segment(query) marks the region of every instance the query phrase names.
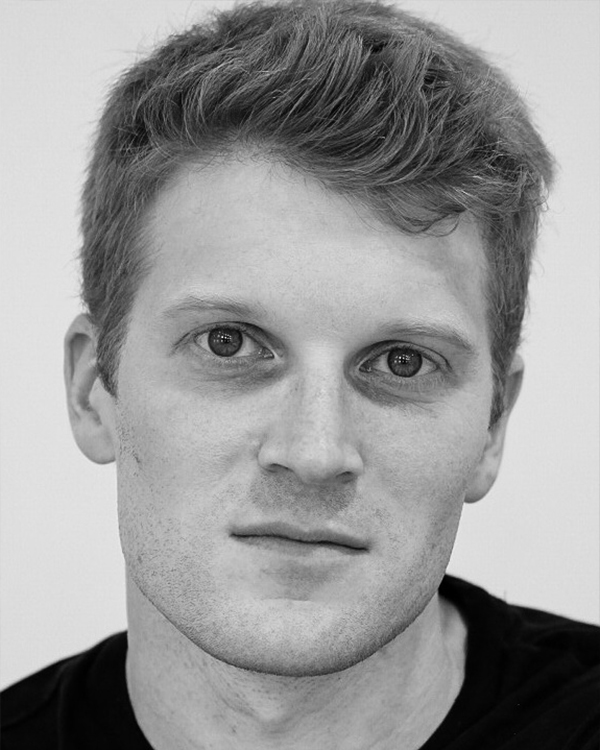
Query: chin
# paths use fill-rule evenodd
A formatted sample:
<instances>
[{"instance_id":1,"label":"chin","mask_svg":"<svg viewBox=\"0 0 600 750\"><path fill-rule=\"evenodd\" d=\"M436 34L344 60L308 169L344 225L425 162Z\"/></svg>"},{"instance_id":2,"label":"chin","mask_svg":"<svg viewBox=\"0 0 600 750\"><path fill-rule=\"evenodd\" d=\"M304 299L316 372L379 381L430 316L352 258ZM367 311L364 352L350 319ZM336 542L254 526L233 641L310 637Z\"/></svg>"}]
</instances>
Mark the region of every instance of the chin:
<instances>
[{"instance_id":1,"label":"chin","mask_svg":"<svg viewBox=\"0 0 600 750\"><path fill-rule=\"evenodd\" d=\"M361 608L343 610L318 602L279 599L260 606L237 607L229 613L221 610L216 614L191 622L186 618L169 617L170 622L188 642L215 659L236 668L258 673L292 677L320 676L341 672L369 658L392 641L417 618L419 610L382 621L371 617Z\"/></svg>"},{"instance_id":2,"label":"chin","mask_svg":"<svg viewBox=\"0 0 600 750\"><path fill-rule=\"evenodd\" d=\"M362 645L338 639L325 639L316 645L313 638L305 638L300 634L286 638L274 640L268 637L261 639L254 638L251 643L233 643L228 639L221 639L217 644L213 641L208 643L203 639L189 639L210 656L235 668L257 673L291 677L321 676L341 672L352 667L370 657L385 644L371 641Z\"/></svg>"}]
</instances>

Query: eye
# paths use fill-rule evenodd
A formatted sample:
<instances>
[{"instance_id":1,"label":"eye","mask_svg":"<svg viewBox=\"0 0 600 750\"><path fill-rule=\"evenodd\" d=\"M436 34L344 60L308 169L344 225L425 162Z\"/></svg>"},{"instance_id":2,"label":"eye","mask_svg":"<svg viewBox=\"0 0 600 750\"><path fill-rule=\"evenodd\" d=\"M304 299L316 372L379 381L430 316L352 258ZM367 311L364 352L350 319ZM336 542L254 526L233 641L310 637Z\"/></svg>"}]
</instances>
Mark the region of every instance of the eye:
<instances>
[{"instance_id":1,"label":"eye","mask_svg":"<svg viewBox=\"0 0 600 750\"><path fill-rule=\"evenodd\" d=\"M398 346L387 350L376 357L366 362L361 366L361 370L365 372L377 371L403 379L409 379L419 375L429 374L439 369L437 364L431 359L427 357L418 349L406 346Z\"/></svg>"},{"instance_id":2,"label":"eye","mask_svg":"<svg viewBox=\"0 0 600 750\"><path fill-rule=\"evenodd\" d=\"M193 336L194 343L202 349L219 358L235 358L250 357L273 358L272 353L257 341L242 328L228 325L215 327L205 332L198 333Z\"/></svg>"}]
</instances>

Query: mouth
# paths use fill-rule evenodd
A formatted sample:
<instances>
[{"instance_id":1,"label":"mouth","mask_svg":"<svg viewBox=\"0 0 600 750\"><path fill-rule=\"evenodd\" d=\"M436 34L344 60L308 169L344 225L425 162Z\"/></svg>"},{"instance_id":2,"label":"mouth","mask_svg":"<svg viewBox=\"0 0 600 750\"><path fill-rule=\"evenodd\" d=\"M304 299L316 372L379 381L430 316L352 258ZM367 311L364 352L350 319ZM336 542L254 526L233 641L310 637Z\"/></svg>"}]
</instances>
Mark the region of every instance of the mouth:
<instances>
[{"instance_id":1,"label":"mouth","mask_svg":"<svg viewBox=\"0 0 600 750\"><path fill-rule=\"evenodd\" d=\"M320 549L350 554L357 554L369 551L366 541L345 532L322 528L307 529L283 522L274 522L247 526L234 529L230 535L241 542L302 553Z\"/></svg>"}]
</instances>

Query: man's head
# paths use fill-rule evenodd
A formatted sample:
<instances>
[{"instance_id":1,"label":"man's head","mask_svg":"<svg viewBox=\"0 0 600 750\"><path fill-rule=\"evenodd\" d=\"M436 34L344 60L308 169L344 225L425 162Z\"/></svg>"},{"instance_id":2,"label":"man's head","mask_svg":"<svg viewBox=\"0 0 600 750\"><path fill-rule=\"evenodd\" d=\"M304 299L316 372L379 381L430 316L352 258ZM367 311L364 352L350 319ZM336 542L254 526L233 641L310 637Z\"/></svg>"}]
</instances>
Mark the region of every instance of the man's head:
<instances>
[{"instance_id":1,"label":"man's head","mask_svg":"<svg viewBox=\"0 0 600 750\"><path fill-rule=\"evenodd\" d=\"M77 319L68 336L67 378L72 421L79 445L95 462L117 460L120 534L136 609L224 662L248 669L291 675L337 672L373 654L425 613L447 567L463 503L484 497L498 472L507 414L518 393L522 366L515 352L543 183L549 177L549 158L504 80L465 47L423 24L376 4L289 4L242 7L173 40L127 74L114 93L103 119L84 199L84 292L91 316Z\"/></svg>"},{"instance_id":2,"label":"man's head","mask_svg":"<svg viewBox=\"0 0 600 750\"><path fill-rule=\"evenodd\" d=\"M467 211L476 219L485 247L488 266L486 287L494 376L494 395L490 420L493 425L503 411L503 384L517 347L526 303L528 277L544 191L551 179L551 158L529 120L524 104L502 74L476 52L442 30L388 5L364 2L285 2L265 5L243 5L175 37L127 72L113 91L102 119L83 199L83 297L98 334L98 366L106 388L116 394L119 351L126 334L128 315L138 287L150 264L143 220L154 198L183 163L209 163L212 158L248 151L287 165L363 205L386 222L406 232L449 232L454 219Z\"/></svg>"}]
</instances>

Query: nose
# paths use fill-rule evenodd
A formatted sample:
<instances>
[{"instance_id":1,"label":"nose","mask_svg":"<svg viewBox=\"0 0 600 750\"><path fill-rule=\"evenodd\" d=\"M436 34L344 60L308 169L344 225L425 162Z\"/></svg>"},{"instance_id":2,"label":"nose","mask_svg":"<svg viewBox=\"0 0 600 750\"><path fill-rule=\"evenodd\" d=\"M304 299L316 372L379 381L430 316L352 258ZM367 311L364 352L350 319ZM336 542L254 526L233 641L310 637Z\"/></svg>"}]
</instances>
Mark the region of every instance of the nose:
<instances>
[{"instance_id":1,"label":"nose","mask_svg":"<svg viewBox=\"0 0 600 750\"><path fill-rule=\"evenodd\" d=\"M364 472L364 465L356 438L356 428L348 407L348 398L344 391L343 376L336 373L327 376L321 371L298 378L285 392L277 407L259 450L258 460L261 467L270 472L285 471L293 472L300 481L310 485L349 482Z\"/></svg>"}]
</instances>

